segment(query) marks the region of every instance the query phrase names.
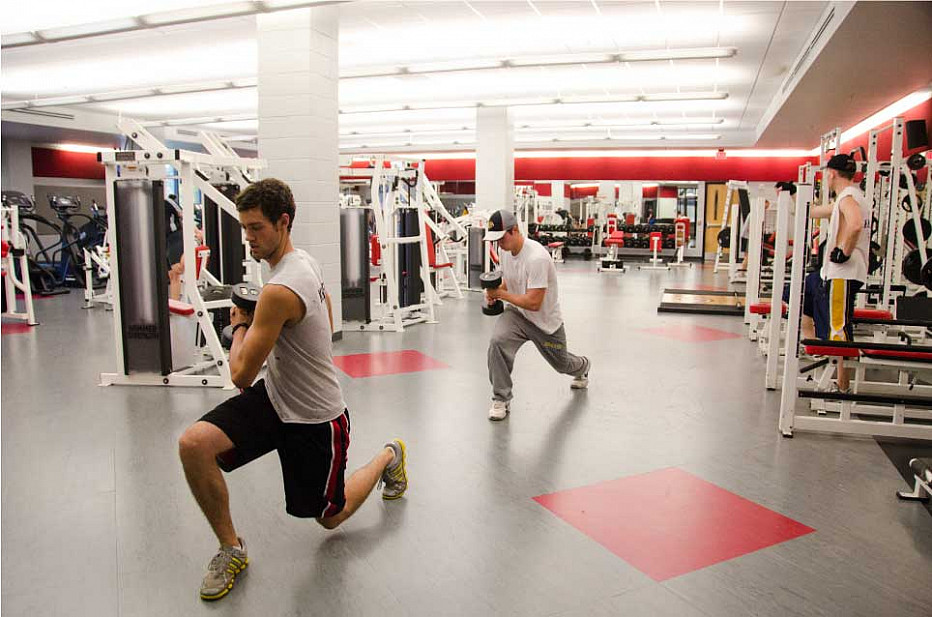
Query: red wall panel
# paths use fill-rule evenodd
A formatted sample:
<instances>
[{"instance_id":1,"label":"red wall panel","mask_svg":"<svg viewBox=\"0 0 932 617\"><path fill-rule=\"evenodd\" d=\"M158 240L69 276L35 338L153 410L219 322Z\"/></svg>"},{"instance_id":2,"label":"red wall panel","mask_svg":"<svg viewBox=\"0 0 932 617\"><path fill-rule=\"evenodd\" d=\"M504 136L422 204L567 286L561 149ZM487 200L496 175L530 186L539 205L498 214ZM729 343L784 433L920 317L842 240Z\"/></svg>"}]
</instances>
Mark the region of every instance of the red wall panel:
<instances>
[{"instance_id":1,"label":"red wall panel","mask_svg":"<svg viewBox=\"0 0 932 617\"><path fill-rule=\"evenodd\" d=\"M707 157L668 158L664 157L626 158L620 157L579 158L515 158L515 179L542 181L551 180L677 180L724 181L731 179L740 179L750 181L762 181L795 180L798 174L798 166L813 159L807 157L789 158L746 158L728 157L723 160ZM429 178L434 181L455 180L475 180L475 159L427 160L426 171Z\"/></svg>"},{"instance_id":2,"label":"red wall panel","mask_svg":"<svg viewBox=\"0 0 932 617\"><path fill-rule=\"evenodd\" d=\"M54 149L32 147L32 172L35 177L73 178L80 179L105 179L105 173L103 165L98 163L96 153L73 152Z\"/></svg>"}]
</instances>

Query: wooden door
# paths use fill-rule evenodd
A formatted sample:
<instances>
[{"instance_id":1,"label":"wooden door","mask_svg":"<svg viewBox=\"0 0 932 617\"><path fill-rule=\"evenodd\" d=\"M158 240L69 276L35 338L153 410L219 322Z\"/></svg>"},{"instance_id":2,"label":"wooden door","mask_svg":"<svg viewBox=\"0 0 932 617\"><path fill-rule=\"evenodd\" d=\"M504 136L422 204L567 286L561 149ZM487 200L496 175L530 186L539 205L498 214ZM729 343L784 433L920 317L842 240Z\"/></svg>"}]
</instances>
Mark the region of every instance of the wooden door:
<instances>
[{"instance_id":1,"label":"wooden door","mask_svg":"<svg viewBox=\"0 0 932 617\"><path fill-rule=\"evenodd\" d=\"M718 235L723 227L723 221L726 210L725 202L727 191L726 183L706 183L705 216L704 254L714 256L718 249ZM739 202L738 191L734 191L732 197L733 207L737 207Z\"/></svg>"}]
</instances>

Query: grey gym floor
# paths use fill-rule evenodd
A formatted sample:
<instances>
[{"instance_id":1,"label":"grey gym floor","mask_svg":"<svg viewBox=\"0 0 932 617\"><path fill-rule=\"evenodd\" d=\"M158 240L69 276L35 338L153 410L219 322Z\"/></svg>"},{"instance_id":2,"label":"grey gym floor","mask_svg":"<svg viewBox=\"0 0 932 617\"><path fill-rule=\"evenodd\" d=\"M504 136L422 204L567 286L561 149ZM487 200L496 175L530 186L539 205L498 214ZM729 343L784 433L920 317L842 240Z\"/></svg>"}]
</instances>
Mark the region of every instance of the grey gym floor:
<instances>
[{"instance_id":1,"label":"grey gym floor","mask_svg":"<svg viewBox=\"0 0 932 617\"><path fill-rule=\"evenodd\" d=\"M231 393L217 390L97 387L98 374L113 367L111 314L99 308L82 312L79 292L35 302L42 325L27 333L2 336L2 606L5 615L490 615L631 616L812 615L919 616L932 614L932 516L919 504L898 502L893 493L907 485L874 440L800 434L785 440L777 430L778 394L763 389L763 361L747 338L689 344L643 331L663 325L695 324L743 334L741 318L655 313L662 288L721 283L708 268L677 272L630 272L622 276L598 275L593 262L569 261L558 268L570 348L594 360L589 391L571 393L568 377L555 375L529 344L519 355L515 369L516 397L509 420L491 424L486 418L490 394L484 358L493 320L480 314L480 295L444 302L439 325L416 325L403 334L348 334L335 345L335 354L416 349L449 365L450 369L362 379L341 378L353 421L349 469L362 465L386 439L399 435L409 443L410 490L402 501L385 503L375 495L335 533L285 515L277 456L268 456L228 477L234 521L249 546L251 566L227 598L211 605L198 600L197 587L217 544L188 490L177 457L176 439L189 424ZM533 496L675 466L816 529L812 534L658 583L532 501Z\"/></svg>"}]
</instances>

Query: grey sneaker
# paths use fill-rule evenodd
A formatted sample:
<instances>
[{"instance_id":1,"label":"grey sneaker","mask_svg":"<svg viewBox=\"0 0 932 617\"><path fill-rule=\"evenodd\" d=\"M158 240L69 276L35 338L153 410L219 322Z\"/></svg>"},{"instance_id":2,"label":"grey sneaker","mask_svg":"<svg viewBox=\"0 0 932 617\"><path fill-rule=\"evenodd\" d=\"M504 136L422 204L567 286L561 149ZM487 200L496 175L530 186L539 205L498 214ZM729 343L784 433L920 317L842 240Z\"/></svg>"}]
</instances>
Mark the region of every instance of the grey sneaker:
<instances>
[{"instance_id":1,"label":"grey sneaker","mask_svg":"<svg viewBox=\"0 0 932 617\"><path fill-rule=\"evenodd\" d=\"M378 484L382 487L382 498L385 500L393 500L401 498L407 490L408 484L408 480L406 470L406 444L400 439L396 439L385 445L390 448L395 452L394 459L384 470Z\"/></svg>"},{"instance_id":2,"label":"grey sneaker","mask_svg":"<svg viewBox=\"0 0 932 617\"><path fill-rule=\"evenodd\" d=\"M200 592L201 599L211 601L220 599L230 592L235 582L236 576L247 568L249 562L244 541L239 537L241 547L223 546L212 559L201 585Z\"/></svg>"},{"instance_id":3,"label":"grey sneaker","mask_svg":"<svg viewBox=\"0 0 932 617\"><path fill-rule=\"evenodd\" d=\"M586 358L587 366L588 364L586 373L581 376L575 377L571 383L571 389L586 389L589 384L589 380L588 375L591 368L591 362Z\"/></svg>"}]
</instances>

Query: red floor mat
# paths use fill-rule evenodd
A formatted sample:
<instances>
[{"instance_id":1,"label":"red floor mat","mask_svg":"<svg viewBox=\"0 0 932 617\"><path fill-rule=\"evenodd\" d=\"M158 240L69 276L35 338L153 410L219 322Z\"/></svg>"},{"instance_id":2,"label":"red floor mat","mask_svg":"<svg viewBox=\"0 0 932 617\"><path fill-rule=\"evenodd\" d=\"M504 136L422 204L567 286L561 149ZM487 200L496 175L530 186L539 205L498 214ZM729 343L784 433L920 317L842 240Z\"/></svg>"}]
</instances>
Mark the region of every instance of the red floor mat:
<instances>
[{"instance_id":1,"label":"red floor mat","mask_svg":"<svg viewBox=\"0 0 932 617\"><path fill-rule=\"evenodd\" d=\"M663 470L535 497L537 502L656 581L662 581L810 533L815 530L677 468Z\"/></svg>"}]
</instances>

